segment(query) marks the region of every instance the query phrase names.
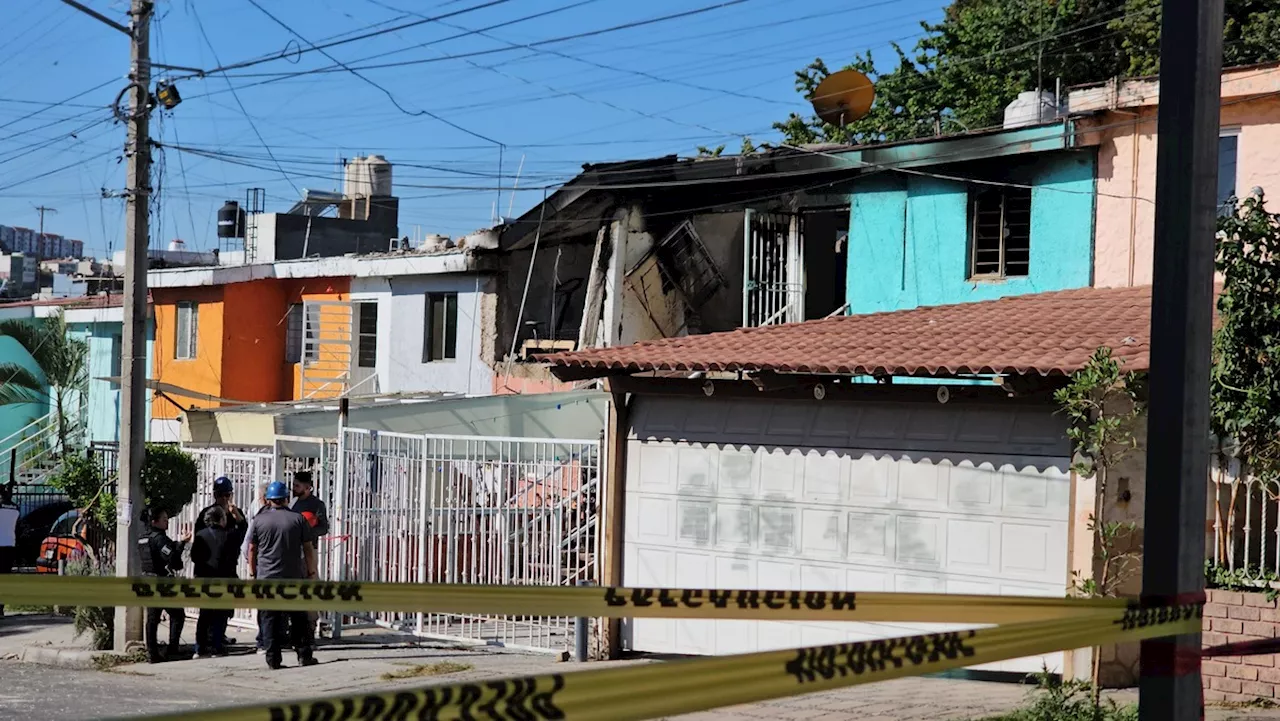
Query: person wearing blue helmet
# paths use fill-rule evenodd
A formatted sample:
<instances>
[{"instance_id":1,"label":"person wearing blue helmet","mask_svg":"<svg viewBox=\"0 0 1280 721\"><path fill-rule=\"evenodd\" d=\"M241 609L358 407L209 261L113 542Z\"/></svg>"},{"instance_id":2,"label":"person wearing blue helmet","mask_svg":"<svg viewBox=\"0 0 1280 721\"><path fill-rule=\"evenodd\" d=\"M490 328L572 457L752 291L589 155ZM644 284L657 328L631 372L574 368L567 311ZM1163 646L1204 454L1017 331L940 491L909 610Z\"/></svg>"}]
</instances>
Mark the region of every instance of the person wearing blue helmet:
<instances>
[{"instance_id":1,"label":"person wearing blue helmet","mask_svg":"<svg viewBox=\"0 0 1280 721\"><path fill-rule=\"evenodd\" d=\"M289 509L290 490L283 482L275 481L268 486L265 495L267 506L255 516L248 549L250 576L255 579L313 579L317 577L317 555L312 527L302 515ZM272 670L282 668L282 648L287 643L293 646L300 666L315 666L312 629L305 611L264 610L259 612L266 646L266 663Z\"/></svg>"}]
</instances>

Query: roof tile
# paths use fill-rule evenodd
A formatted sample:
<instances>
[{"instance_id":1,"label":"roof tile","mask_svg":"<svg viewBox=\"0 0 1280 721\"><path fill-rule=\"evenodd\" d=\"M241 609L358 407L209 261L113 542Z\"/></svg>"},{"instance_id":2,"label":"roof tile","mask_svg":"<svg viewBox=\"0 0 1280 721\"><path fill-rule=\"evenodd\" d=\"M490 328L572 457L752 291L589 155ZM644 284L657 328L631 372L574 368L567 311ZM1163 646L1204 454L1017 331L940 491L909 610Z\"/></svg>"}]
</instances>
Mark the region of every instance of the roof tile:
<instances>
[{"instance_id":1,"label":"roof tile","mask_svg":"<svg viewBox=\"0 0 1280 721\"><path fill-rule=\"evenodd\" d=\"M1127 371L1146 371L1149 366L1151 286L1124 288L1089 288L1010 297L996 300L836 318L642 342L628 346L585 350L546 356L553 370L577 369L563 374L581 377L585 369L599 375L620 372L669 371L761 371L841 375L899 375L932 376L976 374L1067 375L1081 368L1097 348L1108 345Z\"/></svg>"}]
</instances>

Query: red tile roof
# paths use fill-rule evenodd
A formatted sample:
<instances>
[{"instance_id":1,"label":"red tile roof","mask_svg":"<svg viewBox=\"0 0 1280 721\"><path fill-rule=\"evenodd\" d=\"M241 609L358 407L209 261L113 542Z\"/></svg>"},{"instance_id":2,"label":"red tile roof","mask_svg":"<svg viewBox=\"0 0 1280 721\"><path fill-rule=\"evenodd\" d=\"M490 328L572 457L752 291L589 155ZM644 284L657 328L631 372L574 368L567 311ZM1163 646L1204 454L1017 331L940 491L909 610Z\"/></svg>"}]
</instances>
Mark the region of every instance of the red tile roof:
<instances>
[{"instance_id":1,"label":"red tile roof","mask_svg":"<svg viewBox=\"0 0 1280 721\"><path fill-rule=\"evenodd\" d=\"M1089 288L1004 298L997 300L837 318L637 343L633 345L556 354L545 357L557 375L580 378L622 372L667 371L758 371L842 375L895 375L938 376L976 374L1065 375L1080 369L1099 346L1109 346L1127 370L1144 371L1149 368L1151 287Z\"/></svg>"},{"instance_id":2,"label":"red tile roof","mask_svg":"<svg viewBox=\"0 0 1280 721\"><path fill-rule=\"evenodd\" d=\"M0 304L0 308L60 306L70 309L85 309L118 307L123 305L123 294L118 292L107 295L91 295L62 298L53 298L19 301Z\"/></svg>"}]
</instances>

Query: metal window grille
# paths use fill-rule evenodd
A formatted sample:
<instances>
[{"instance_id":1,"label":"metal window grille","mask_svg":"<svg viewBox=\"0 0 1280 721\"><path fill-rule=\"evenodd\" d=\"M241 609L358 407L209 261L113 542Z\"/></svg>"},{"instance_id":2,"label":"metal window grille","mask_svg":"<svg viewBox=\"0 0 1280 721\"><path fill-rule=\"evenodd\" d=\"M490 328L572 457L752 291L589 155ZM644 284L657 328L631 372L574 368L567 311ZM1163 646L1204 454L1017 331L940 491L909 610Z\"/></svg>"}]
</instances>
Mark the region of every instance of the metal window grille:
<instances>
[{"instance_id":1,"label":"metal window grille","mask_svg":"<svg viewBox=\"0 0 1280 721\"><path fill-rule=\"evenodd\" d=\"M971 212L971 278L998 278L1028 276L1029 272L1031 213L1031 192L1029 188L1006 187L981 190L973 196Z\"/></svg>"}]
</instances>

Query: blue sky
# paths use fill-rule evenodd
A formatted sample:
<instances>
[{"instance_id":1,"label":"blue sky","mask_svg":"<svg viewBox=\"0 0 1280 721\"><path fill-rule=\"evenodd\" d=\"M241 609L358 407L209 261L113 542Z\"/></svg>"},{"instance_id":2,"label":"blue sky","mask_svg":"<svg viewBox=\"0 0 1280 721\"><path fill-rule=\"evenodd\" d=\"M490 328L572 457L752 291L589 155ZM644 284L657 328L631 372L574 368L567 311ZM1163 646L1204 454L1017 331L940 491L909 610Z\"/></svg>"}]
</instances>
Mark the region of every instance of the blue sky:
<instances>
[{"instance_id":1,"label":"blue sky","mask_svg":"<svg viewBox=\"0 0 1280 721\"><path fill-rule=\"evenodd\" d=\"M775 138L769 124L808 107L793 88L793 72L820 55L834 68L868 47L887 62L890 40L913 44L921 21L941 18L939 0L748 0L704 13L560 42L548 41L715 5L723 0L267 0L159 0L152 36L154 61L207 69L285 52L285 58L178 83L184 101L175 111L153 114L153 136L169 148L156 156L161 199L153 214L152 243L181 238L196 250L215 248L214 214L225 198L243 199L246 187L264 187L268 210L285 211L303 189L338 189L340 157L381 152L395 165L394 180L401 204L401 232L460 234L490 225L493 213L517 215L541 199L543 187L569 179L587 162L695 153L697 145L740 147L742 134L762 142ZM37 227L37 204L58 209L46 218L46 230L84 240L91 255L122 247L122 200L101 193L124 189L123 126L112 121L108 107L123 86L128 59L128 38L54 0L35 0L10 8L0 57L0 223ZM361 71L367 82L346 71L295 74L335 65L319 52L296 53L309 45L268 17L268 12L310 43L338 39L488 4L485 8L329 48L326 52L351 67L406 63ZM124 23L126 0L90 0L89 6Z\"/></svg>"}]
</instances>

